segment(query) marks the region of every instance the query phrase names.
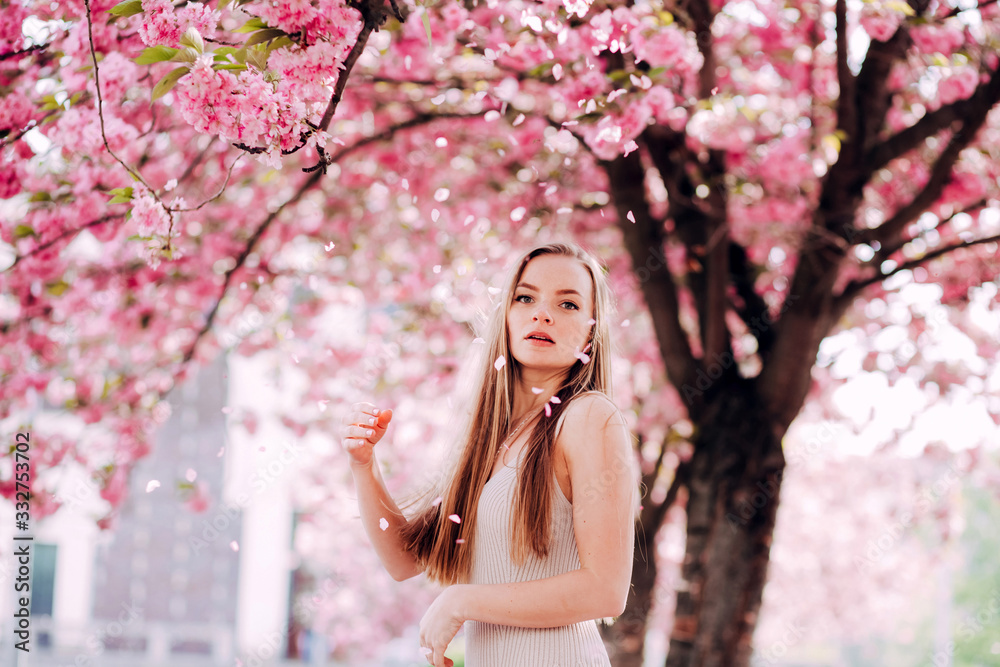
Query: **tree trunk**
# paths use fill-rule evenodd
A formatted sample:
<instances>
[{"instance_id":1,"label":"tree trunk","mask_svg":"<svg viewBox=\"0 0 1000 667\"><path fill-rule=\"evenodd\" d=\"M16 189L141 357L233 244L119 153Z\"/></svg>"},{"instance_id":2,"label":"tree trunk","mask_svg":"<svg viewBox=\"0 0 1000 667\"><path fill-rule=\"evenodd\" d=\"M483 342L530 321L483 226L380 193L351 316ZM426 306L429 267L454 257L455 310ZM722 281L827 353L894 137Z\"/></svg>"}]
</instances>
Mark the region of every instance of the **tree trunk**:
<instances>
[{"instance_id":1,"label":"tree trunk","mask_svg":"<svg viewBox=\"0 0 1000 667\"><path fill-rule=\"evenodd\" d=\"M687 589L678 592L677 607L666 667L744 667L750 664L752 634L755 628L764 586L784 464L778 430L758 401L755 380L722 376L727 385L718 389L697 424L688 486L686 555L681 571Z\"/></svg>"}]
</instances>

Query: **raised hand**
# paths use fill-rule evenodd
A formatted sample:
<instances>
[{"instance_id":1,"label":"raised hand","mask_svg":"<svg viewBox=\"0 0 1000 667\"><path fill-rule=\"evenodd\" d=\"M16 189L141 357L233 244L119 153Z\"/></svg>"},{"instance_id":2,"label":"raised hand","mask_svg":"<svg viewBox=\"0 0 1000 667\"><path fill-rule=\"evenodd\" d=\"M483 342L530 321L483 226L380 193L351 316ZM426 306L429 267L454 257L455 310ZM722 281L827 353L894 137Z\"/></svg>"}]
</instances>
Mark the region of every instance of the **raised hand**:
<instances>
[{"instance_id":1,"label":"raised hand","mask_svg":"<svg viewBox=\"0 0 1000 667\"><path fill-rule=\"evenodd\" d=\"M387 429L392 417L392 409L378 409L373 404L366 402L360 402L352 405L350 409L343 419L343 425L341 431L343 448L348 452L351 460L351 465L365 467L371 465L374 446L380 441Z\"/></svg>"}]
</instances>

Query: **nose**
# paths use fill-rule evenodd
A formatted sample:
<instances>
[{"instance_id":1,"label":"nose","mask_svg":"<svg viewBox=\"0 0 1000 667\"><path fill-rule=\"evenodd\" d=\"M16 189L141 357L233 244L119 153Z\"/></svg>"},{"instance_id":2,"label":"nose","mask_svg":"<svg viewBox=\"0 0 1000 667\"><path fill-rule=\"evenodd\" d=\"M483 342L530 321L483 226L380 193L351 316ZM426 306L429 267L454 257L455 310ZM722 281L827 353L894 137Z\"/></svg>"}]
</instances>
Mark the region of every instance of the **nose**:
<instances>
[{"instance_id":1,"label":"nose","mask_svg":"<svg viewBox=\"0 0 1000 667\"><path fill-rule=\"evenodd\" d=\"M543 319L545 322L550 323L552 322L551 318L547 310L544 305L540 304L539 305L534 314L533 319L536 320Z\"/></svg>"}]
</instances>

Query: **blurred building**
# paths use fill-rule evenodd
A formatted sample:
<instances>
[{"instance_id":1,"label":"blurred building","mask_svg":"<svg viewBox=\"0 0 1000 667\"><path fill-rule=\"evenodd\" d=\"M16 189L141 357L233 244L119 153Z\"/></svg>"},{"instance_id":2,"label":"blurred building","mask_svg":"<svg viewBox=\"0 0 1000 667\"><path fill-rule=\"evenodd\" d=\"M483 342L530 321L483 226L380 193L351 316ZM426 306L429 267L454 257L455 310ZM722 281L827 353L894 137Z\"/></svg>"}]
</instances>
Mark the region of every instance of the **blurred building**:
<instances>
[{"instance_id":1,"label":"blurred building","mask_svg":"<svg viewBox=\"0 0 1000 667\"><path fill-rule=\"evenodd\" d=\"M227 432L227 413L231 413L232 371L222 357L167 395L173 413L156 434L151 453L140 461L130 475L128 495L111 530L100 532L95 522L106 508L95 482L81 474L61 480L62 510L34 525L31 652L29 657L12 647L8 594L0 604L3 615L0 664L21 667L128 665L164 666L233 665L239 656L245 665L270 664L289 653L288 628L293 562L292 549L293 515L289 493L288 452L247 442L233 443ZM14 522L4 515L3 531Z\"/></svg>"}]
</instances>

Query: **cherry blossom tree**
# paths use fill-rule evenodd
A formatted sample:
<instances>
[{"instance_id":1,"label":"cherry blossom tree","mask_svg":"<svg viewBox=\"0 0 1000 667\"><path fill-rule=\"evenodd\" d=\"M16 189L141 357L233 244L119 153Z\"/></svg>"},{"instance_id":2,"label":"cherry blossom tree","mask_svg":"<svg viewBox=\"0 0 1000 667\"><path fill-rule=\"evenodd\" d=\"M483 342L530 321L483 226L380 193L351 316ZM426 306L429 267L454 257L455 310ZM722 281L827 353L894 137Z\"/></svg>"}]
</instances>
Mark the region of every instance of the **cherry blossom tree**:
<instances>
[{"instance_id":1,"label":"cherry blossom tree","mask_svg":"<svg viewBox=\"0 0 1000 667\"><path fill-rule=\"evenodd\" d=\"M111 506L121 504L129 471L148 450L150 434L169 414L167 391L222 350L244 355L275 348L310 377L299 412L284 417L294 433L337 433L329 401L347 397L341 387L433 400L452 389L479 298L490 298L494 274L512 252L536 240L573 237L603 255L619 297L621 348L630 364L618 399L633 415L646 489L636 554L648 553L672 505L683 500L686 534L667 665L748 665L763 592L786 461L781 440L808 399L825 405L836 379L820 353L823 340L843 329L872 337L868 367L943 395L969 381L986 390L991 369L922 359L921 338L941 323L899 295L903 286L936 286L950 322L962 322L972 296L996 303L1000 129L1000 10L992 0L602 2L598 0L480 1L325 0L200 2L73 0L59 3L5 0L0 11L0 193L2 208L0 411L17 415L43 400L93 427L91 440L73 441L37 428L34 457L43 470L72 460L92 470ZM607 632L620 665L639 665L658 574L655 559L636 563L628 610ZM328 337L327 308L362 304L369 314L352 325L364 344L351 348ZM970 321L961 327L983 360L996 357L996 339ZM42 476L32 486L36 518L56 508ZM13 496L13 479L0 481L2 495ZM891 326L897 340L875 335ZM996 398L984 405L998 419Z\"/></svg>"}]
</instances>

